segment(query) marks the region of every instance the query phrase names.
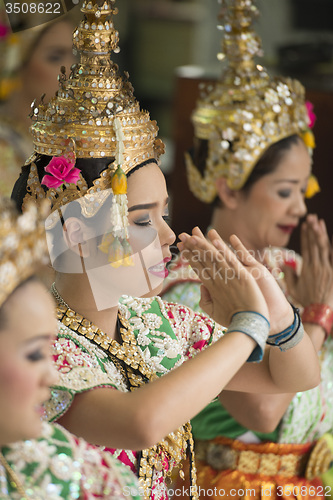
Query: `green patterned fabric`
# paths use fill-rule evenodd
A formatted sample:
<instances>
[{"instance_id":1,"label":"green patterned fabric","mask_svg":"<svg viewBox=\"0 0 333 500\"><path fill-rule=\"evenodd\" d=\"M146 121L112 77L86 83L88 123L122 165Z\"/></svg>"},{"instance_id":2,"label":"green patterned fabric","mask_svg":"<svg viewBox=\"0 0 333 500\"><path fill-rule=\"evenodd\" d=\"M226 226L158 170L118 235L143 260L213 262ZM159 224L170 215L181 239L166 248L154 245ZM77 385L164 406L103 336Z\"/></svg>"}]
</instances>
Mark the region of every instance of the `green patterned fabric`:
<instances>
[{"instance_id":1,"label":"green patterned fabric","mask_svg":"<svg viewBox=\"0 0 333 500\"><path fill-rule=\"evenodd\" d=\"M218 399L213 401L194 418L191 420L192 430L195 439L206 440L213 439L217 436L224 436L232 439L236 439L240 436L248 431L245 427L241 426L228 412L222 405ZM277 429L271 433L263 433L255 432L254 434L262 441L267 440L277 442L279 430Z\"/></svg>"},{"instance_id":2,"label":"green patterned fabric","mask_svg":"<svg viewBox=\"0 0 333 500\"><path fill-rule=\"evenodd\" d=\"M65 500L81 499L90 500L99 498L118 499L139 499L138 493L138 484L134 475L128 469L110 455L97 447L93 447L82 440L75 437L58 425L44 422L42 436L39 440L29 440L16 443L1 450L7 461L18 477L27 497L36 500ZM0 463L0 499L21 500L21 496L13 486L4 467Z\"/></svg>"}]
</instances>

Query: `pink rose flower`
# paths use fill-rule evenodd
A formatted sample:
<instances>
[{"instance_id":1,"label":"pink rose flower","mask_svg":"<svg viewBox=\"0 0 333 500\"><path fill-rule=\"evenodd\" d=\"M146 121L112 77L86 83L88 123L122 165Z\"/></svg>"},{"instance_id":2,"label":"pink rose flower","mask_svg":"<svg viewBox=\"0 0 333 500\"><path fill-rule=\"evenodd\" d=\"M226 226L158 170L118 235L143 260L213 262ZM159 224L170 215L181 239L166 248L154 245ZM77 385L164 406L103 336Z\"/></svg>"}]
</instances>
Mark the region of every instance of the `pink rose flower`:
<instances>
[{"instance_id":1,"label":"pink rose flower","mask_svg":"<svg viewBox=\"0 0 333 500\"><path fill-rule=\"evenodd\" d=\"M79 179L80 173L80 169L74 167L74 163L72 163L67 159L63 155L59 157L53 157L49 164L45 168L45 172L51 175L45 175L40 183L45 185L49 188L57 188L65 183L72 183L76 185Z\"/></svg>"},{"instance_id":2,"label":"pink rose flower","mask_svg":"<svg viewBox=\"0 0 333 500\"><path fill-rule=\"evenodd\" d=\"M308 124L309 128L313 128L314 125L316 121L316 116L314 112L313 111L313 105L310 101L306 101L305 104L307 110L308 116Z\"/></svg>"}]
</instances>

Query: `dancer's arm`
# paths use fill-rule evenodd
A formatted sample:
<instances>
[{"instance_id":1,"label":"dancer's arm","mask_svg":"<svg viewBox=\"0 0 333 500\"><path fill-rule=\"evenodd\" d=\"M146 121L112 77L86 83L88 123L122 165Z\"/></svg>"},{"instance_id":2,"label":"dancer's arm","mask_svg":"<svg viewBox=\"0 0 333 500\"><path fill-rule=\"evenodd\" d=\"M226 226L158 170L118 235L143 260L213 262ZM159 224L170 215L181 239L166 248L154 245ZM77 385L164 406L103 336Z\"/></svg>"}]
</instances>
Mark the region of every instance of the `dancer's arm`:
<instances>
[{"instance_id":1,"label":"dancer's arm","mask_svg":"<svg viewBox=\"0 0 333 500\"><path fill-rule=\"evenodd\" d=\"M232 386L238 390L277 392L285 388L285 376L276 381L271 372L271 360L256 365L252 364L252 370L240 374L235 378L236 373L246 361L256 345L255 341L249 336L236 331L228 334L181 366L162 377L130 393L125 393L108 389L98 389L76 396L70 409L61 420L62 424L73 432L96 444L118 448L142 449L154 444L196 414L214 398L233 379ZM233 281L231 285L222 281L216 285L220 295L225 293L224 314L230 318L237 311L255 311L267 317L268 313L266 301L256 281L240 262L236 258L230 261L224 260L220 264L222 270L231 269L239 275L239 279ZM308 377L297 385L301 390L318 383L319 371L315 364L308 371ZM220 252L211 245L214 264L220 257ZM271 292L273 299L276 293L274 288ZM270 281L266 288L273 288ZM249 381L253 374L255 379Z\"/></svg>"}]
</instances>

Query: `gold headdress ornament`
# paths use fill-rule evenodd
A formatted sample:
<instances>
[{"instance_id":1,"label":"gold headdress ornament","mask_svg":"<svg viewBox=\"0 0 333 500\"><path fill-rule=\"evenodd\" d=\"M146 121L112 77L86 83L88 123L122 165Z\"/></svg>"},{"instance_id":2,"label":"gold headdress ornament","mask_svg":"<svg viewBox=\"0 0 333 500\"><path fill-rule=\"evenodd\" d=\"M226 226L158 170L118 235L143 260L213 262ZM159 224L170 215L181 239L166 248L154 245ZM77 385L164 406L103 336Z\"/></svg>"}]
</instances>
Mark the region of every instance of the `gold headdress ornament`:
<instances>
[{"instance_id":1,"label":"gold headdress ornament","mask_svg":"<svg viewBox=\"0 0 333 500\"><path fill-rule=\"evenodd\" d=\"M37 208L36 204L30 204L23 215L19 215L14 204L10 199L0 197L0 307L18 285L34 274L40 265L48 262L48 255L45 233L45 219L47 208L47 201L42 206L42 210Z\"/></svg>"},{"instance_id":2,"label":"gold headdress ornament","mask_svg":"<svg viewBox=\"0 0 333 500\"><path fill-rule=\"evenodd\" d=\"M208 154L203 175L199 172L190 155L186 153L186 161L190 188L197 198L207 203L213 202L217 194L215 180L219 177L226 177L229 188L237 190L243 187L256 163L269 146L282 139L294 134L302 136L311 153L314 146L314 139L309 127L309 116L305 101L305 90L299 81L286 78L271 79L264 68L254 62L254 57L262 55L260 39L253 29L252 24L258 13L253 0L222 0L221 16L223 21L224 38L222 42L222 53L219 58L227 59L227 66L220 79L212 89L203 85L200 98L192 117L196 138L208 141Z\"/></svg>"},{"instance_id":3,"label":"gold headdress ornament","mask_svg":"<svg viewBox=\"0 0 333 500\"><path fill-rule=\"evenodd\" d=\"M59 89L55 97L45 104L42 99L38 105L33 101L31 115L35 123L31 128L35 150L35 154L27 162L33 162L39 154L53 156L45 175L40 184L36 165L32 163L30 171L25 202L32 198L37 201L45 197L50 198L53 212L68 203L85 195L85 199L97 201L87 206L86 217L94 216L105 199L100 191L112 188L115 199L111 211L111 220L115 229L111 235L116 239L117 255L123 254L124 263L128 263L127 224L127 185L126 174L139 165L150 160L157 161L165 149L161 140L156 138L158 131L156 122L150 120L149 113L141 109L133 94L133 88L125 72L125 79L119 75L118 67L111 59L111 52L119 53L118 42L118 33L114 28L112 16L118 12L114 6L115 0L84 0L81 10L85 16L73 34L74 53L78 54L79 62L73 65L68 78L63 67L59 76ZM93 183L89 188L82 174L74 166L76 158L111 158L109 165ZM46 185L49 189L45 192L41 184Z\"/></svg>"}]
</instances>

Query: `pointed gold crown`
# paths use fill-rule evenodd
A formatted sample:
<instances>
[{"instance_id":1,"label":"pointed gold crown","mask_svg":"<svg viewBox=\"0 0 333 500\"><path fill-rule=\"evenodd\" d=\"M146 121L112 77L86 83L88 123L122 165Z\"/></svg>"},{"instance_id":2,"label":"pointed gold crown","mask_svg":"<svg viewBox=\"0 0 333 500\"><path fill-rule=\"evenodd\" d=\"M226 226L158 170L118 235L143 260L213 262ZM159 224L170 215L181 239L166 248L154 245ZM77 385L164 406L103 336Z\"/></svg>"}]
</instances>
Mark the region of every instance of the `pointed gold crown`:
<instances>
[{"instance_id":1,"label":"pointed gold crown","mask_svg":"<svg viewBox=\"0 0 333 500\"><path fill-rule=\"evenodd\" d=\"M196 197L209 204L216 196L215 180L219 177L226 177L230 189L242 189L256 163L268 147L274 143L291 135L309 133L309 120L305 100L305 90L299 81L286 78L271 79L263 67L255 63L254 57L262 55L260 39L253 29L252 23L259 13L252 0L223 0L220 16L223 20L222 28L224 33L220 58L226 58L227 66L219 81L210 92L203 86L197 106L192 116L196 138L208 141L208 154L203 175L199 172L190 155L186 153L186 161L190 188Z\"/></svg>"},{"instance_id":2,"label":"pointed gold crown","mask_svg":"<svg viewBox=\"0 0 333 500\"><path fill-rule=\"evenodd\" d=\"M129 266L130 247L128 243L127 192L126 174L136 167L150 161L158 161L164 150L163 142L157 138L158 128L156 122L150 120L149 113L141 109L133 94L133 88L126 73L123 79L119 74L118 67L111 59L111 52L119 53L118 32L114 29L113 16L118 12L114 6L115 0L84 0L81 10L85 16L73 34L74 51L80 61L72 66L68 78L63 67L59 76L59 89L54 98L45 104L42 97L39 104L32 103L31 117L35 123L31 127L35 153L25 162L30 168L22 210L31 199L38 204L46 197L51 201L52 213L47 222L49 230L58 223L62 207L75 200L79 200L84 215L89 218L96 214L110 193L114 195L110 211L111 229L110 235L102 250L109 255L110 261L116 266L118 261ZM98 175L89 176L87 169L95 167L82 160L106 158L105 165ZM44 167L45 176L40 179L42 160L39 155L52 156L50 163ZM82 170L76 167L76 159L81 160Z\"/></svg>"},{"instance_id":3,"label":"pointed gold crown","mask_svg":"<svg viewBox=\"0 0 333 500\"><path fill-rule=\"evenodd\" d=\"M44 220L46 215L46 206L44 205L42 210L38 209L35 204L30 204L23 215L19 215L13 202L9 199L0 197L0 307L18 285L34 274L40 265L48 262L48 254L46 241Z\"/></svg>"},{"instance_id":4,"label":"pointed gold crown","mask_svg":"<svg viewBox=\"0 0 333 500\"><path fill-rule=\"evenodd\" d=\"M103 2L96 0L84 1L81 10L85 16L73 34L74 53L79 54L79 63L72 66L68 78L63 67L59 76L59 89L56 96L45 105L42 99L38 106L33 102L31 116L35 122L31 129L36 153L53 156L66 155L75 146L75 154L77 158L92 158L115 157L117 144L113 118L118 117L123 128L125 153L122 167L125 173L144 161L158 158L163 149L161 141L156 140L158 129L155 121L151 121L147 111L141 111L138 103L133 94L133 90L127 75L123 79L118 72L118 67L111 59L111 52L119 53L118 34L113 25L113 15L118 12L114 6L115 0L107 0Z\"/></svg>"}]
</instances>

